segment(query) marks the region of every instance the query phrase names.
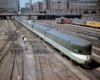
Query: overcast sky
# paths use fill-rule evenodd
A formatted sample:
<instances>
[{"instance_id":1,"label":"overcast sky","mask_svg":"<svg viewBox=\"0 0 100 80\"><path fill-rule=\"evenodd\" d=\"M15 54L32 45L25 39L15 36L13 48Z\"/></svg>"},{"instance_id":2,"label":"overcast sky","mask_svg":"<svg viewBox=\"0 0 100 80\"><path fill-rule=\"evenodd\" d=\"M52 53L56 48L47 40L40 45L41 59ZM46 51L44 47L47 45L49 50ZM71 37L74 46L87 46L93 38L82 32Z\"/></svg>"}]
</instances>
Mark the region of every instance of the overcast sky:
<instances>
[{"instance_id":1,"label":"overcast sky","mask_svg":"<svg viewBox=\"0 0 100 80\"><path fill-rule=\"evenodd\" d=\"M29 0L20 0L20 7L25 7L25 3L29 2ZM42 1L44 0L32 0L33 4L35 2Z\"/></svg>"}]
</instances>

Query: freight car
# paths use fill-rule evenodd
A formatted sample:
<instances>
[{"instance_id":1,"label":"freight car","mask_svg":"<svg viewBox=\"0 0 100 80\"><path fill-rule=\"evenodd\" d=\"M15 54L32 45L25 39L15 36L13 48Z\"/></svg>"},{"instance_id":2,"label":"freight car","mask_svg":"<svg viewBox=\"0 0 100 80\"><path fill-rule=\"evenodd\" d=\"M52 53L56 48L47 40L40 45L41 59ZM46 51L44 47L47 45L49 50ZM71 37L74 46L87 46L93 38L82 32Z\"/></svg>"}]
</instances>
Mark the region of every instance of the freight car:
<instances>
[{"instance_id":1,"label":"freight car","mask_svg":"<svg viewBox=\"0 0 100 80\"><path fill-rule=\"evenodd\" d=\"M72 35L65 33L62 32L55 29L52 29L47 27L34 22L31 22L31 23L27 20L26 20L16 17L15 19L20 23L22 24L31 31L38 35L40 37L47 42L60 51L65 55L69 57L71 60L80 64L85 65L91 62L91 50L92 46L91 42L88 41L78 37L76 37Z\"/></svg>"}]
</instances>

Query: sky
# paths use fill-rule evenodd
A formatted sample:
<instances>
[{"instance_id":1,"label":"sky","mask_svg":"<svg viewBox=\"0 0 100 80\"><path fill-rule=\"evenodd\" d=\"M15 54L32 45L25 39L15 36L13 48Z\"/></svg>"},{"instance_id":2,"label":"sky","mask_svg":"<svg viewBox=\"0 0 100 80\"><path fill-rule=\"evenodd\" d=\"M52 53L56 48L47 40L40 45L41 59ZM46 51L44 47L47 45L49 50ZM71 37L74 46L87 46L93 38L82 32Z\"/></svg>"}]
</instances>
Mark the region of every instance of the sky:
<instances>
[{"instance_id":1,"label":"sky","mask_svg":"<svg viewBox=\"0 0 100 80\"><path fill-rule=\"evenodd\" d=\"M20 7L25 7L25 3L29 2L29 0L20 0ZM44 1L42 0L32 0L33 3L40 1Z\"/></svg>"}]
</instances>

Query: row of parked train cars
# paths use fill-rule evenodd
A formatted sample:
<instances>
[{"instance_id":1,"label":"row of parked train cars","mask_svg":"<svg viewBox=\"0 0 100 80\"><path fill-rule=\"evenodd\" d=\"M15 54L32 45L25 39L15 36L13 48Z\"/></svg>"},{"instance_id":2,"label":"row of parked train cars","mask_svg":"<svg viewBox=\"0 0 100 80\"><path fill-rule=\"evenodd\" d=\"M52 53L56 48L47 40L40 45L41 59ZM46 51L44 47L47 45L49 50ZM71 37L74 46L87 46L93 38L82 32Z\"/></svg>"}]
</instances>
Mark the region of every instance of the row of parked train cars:
<instances>
[{"instance_id":1,"label":"row of parked train cars","mask_svg":"<svg viewBox=\"0 0 100 80\"><path fill-rule=\"evenodd\" d=\"M56 23L63 24L65 23L70 24L80 25L85 26L91 27L100 28L100 22L99 22L92 20L88 20L76 19L69 19L62 17L60 18L56 18Z\"/></svg>"}]
</instances>

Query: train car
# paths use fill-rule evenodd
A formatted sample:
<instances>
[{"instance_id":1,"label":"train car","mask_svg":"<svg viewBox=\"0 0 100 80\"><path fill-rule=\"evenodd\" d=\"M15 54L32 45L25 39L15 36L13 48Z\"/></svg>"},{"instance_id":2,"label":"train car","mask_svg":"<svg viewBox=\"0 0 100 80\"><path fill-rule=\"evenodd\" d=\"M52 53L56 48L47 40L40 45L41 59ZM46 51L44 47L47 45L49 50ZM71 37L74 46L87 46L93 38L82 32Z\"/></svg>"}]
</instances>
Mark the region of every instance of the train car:
<instances>
[{"instance_id":1,"label":"train car","mask_svg":"<svg viewBox=\"0 0 100 80\"><path fill-rule=\"evenodd\" d=\"M69 58L75 62L79 63L80 64L85 65L91 62L91 52L92 46L91 42L88 41L78 37L65 33L62 32L55 29L49 28L47 27L34 22L29 23L29 21L27 20L23 20L19 18L16 18L16 20L22 24L31 31L38 35L40 37L47 42L60 51L65 55L69 57Z\"/></svg>"},{"instance_id":2,"label":"train car","mask_svg":"<svg viewBox=\"0 0 100 80\"><path fill-rule=\"evenodd\" d=\"M92 21L86 21L86 26L95 27L96 28L100 28L100 22Z\"/></svg>"},{"instance_id":3,"label":"train car","mask_svg":"<svg viewBox=\"0 0 100 80\"><path fill-rule=\"evenodd\" d=\"M59 18L56 18L55 22L58 23L59 22Z\"/></svg>"},{"instance_id":4,"label":"train car","mask_svg":"<svg viewBox=\"0 0 100 80\"><path fill-rule=\"evenodd\" d=\"M72 19L66 19L68 18L64 19L64 23L71 24L72 24Z\"/></svg>"},{"instance_id":5,"label":"train car","mask_svg":"<svg viewBox=\"0 0 100 80\"><path fill-rule=\"evenodd\" d=\"M86 22L86 20L78 19L73 19L72 22L72 24L85 26Z\"/></svg>"},{"instance_id":6,"label":"train car","mask_svg":"<svg viewBox=\"0 0 100 80\"><path fill-rule=\"evenodd\" d=\"M63 24L64 24L64 18L62 17L60 18L56 18L56 23Z\"/></svg>"}]
</instances>

